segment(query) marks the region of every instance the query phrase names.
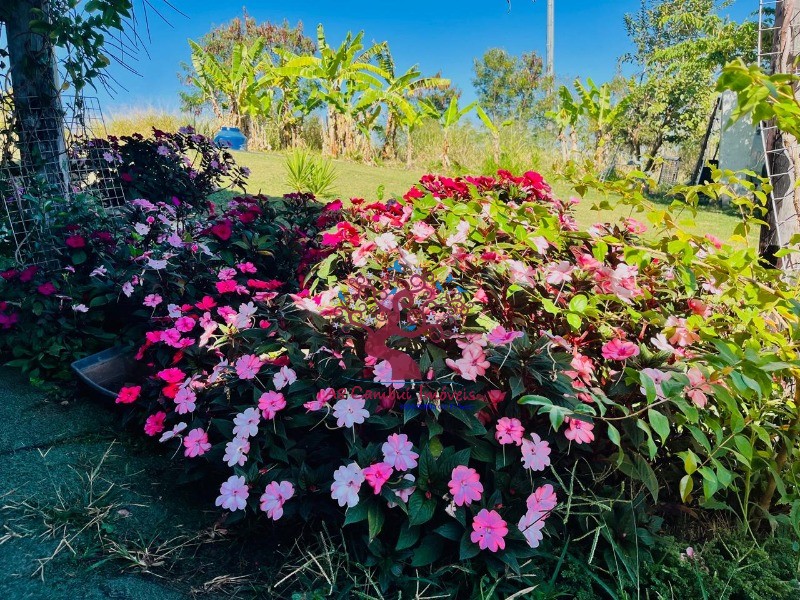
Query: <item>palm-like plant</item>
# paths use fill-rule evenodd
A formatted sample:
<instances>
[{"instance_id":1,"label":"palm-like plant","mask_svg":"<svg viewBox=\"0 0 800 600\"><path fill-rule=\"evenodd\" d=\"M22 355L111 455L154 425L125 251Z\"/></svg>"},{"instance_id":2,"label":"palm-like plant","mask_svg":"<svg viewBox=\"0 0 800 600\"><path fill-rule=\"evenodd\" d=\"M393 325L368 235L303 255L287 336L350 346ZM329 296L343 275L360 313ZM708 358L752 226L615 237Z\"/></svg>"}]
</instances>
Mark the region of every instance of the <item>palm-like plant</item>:
<instances>
[{"instance_id":1,"label":"palm-like plant","mask_svg":"<svg viewBox=\"0 0 800 600\"><path fill-rule=\"evenodd\" d=\"M461 119L474 110L478 116L490 132L495 136L497 135L497 129L478 102L474 101L460 109L458 105L458 96L452 96L449 104L445 110L441 112L431 103L424 99L420 101L422 106L424 106L427 113L437 120L442 128L444 135L442 153L442 166L448 170L451 165L449 154L450 145L449 140L450 131Z\"/></svg>"},{"instance_id":2,"label":"palm-like plant","mask_svg":"<svg viewBox=\"0 0 800 600\"><path fill-rule=\"evenodd\" d=\"M280 73L286 76L298 76L312 81L315 85L311 98L327 105L326 154L335 156L356 148L355 130L373 124L380 113L380 106L376 107L371 94L364 100L362 95L369 90L381 90L388 74L373 61L386 47L385 43L375 44L365 49L363 42L363 31L354 36L350 32L336 50L328 44L321 24L317 31L319 56L295 56L287 61L280 69ZM365 142L369 144L368 134Z\"/></svg>"},{"instance_id":3,"label":"palm-like plant","mask_svg":"<svg viewBox=\"0 0 800 600\"><path fill-rule=\"evenodd\" d=\"M192 62L195 72L191 80L210 103L218 119L232 121L232 125L240 127L247 136L249 132L251 118L268 115L272 107L273 91L267 78L263 77L264 72L272 68L271 60L265 51L265 40L259 39L249 46L243 42L236 43L233 48L230 66L222 65L218 58L193 41L189 41L192 53Z\"/></svg>"}]
</instances>

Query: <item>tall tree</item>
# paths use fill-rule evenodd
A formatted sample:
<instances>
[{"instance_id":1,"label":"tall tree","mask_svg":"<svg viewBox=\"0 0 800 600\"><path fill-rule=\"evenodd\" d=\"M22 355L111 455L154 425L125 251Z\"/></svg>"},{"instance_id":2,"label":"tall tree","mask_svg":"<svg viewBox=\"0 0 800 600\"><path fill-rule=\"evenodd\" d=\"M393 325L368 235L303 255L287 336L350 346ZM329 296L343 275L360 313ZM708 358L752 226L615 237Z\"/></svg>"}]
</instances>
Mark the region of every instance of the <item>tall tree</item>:
<instances>
[{"instance_id":1,"label":"tall tree","mask_svg":"<svg viewBox=\"0 0 800 600\"><path fill-rule=\"evenodd\" d=\"M629 98L624 119L619 119L618 135L639 159L647 157L643 164L646 170L652 167L655 158L665 143L680 143L698 135L711 107L715 77L721 67L734 58L741 57L748 61L755 60L757 24L751 21L739 24L720 15L720 11L731 4L730 0L642 0L639 12L624 16L625 27L636 49L622 59L638 67L639 73L629 81Z\"/></svg>"},{"instance_id":2,"label":"tall tree","mask_svg":"<svg viewBox=\"0 0 800 600\"><path fill-rule=\"evenodd\" d=\"M473 66L474 75L472 82L480 102L486 109L487 114L496 122L512 119L527 121L544 112L539 105L545 92L542 59L534 52L525 53L520 56L515 56L500 48L491 48L479 59L475 59Z\"/></svg>"}]
</instances>

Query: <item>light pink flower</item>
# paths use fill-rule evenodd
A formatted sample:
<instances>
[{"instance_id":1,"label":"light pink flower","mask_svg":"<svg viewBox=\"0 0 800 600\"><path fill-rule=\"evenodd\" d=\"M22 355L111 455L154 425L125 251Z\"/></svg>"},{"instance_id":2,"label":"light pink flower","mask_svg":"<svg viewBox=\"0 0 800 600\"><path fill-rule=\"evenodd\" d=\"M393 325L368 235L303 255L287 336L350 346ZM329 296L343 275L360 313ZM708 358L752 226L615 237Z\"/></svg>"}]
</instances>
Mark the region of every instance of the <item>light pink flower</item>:
<instances>
[{"instance_id":1,"label":"light pink flower","mask_svg":"<svg viewBox=\"0 0 800 600\"><path fill-rule=\"evenodd\" d=\"M350 395L349 396L336 402L333 407L333 414L337 421L338 427L353 427L354 424L362 424L369 416L369 412L364 408L366 403L362 396Z\"/></svg>"},{"instance_id":2,"label":"light pink flower","mask_svg":"<svg viewBox=\"0 0 800 600\"><path fill-rule=\"evenodd\" d=\"M161 296L157 294L150 294L144 297L143 305L149 307L154 308L158 306L163 300Z\"/></svg>"},{"instance_id":3,"label":"light pink flower","mask_svg":"<svg viewBox=\"0 0 800 600\"><path fill-rule=\"evenodd\" d=\"M658 369L649 368L645 368L641 371L650 378L654 382L657 398L662 399L666 398L662 387L662 382L669 380L672 376L672 372L665 372ZM640 386L640 392L644 395L646 395L646 390L644 386Z\"/></svg>"},{"instance_id":4,"label":"light pink flower","mask_svg":"<svg viewBox=\"0 0 800 600\"><path fill-rule=\"evenodd\" d=\"M546 513L554 509L557 503L557 498L553 486L550 484L546 484L538 488L528 497L526 504L529 511L536 511Z\"/></svg>"},{"instance_id":5,"label":"light pink flower","mask_svg":"<svg viewBox=\"0 0 800 600\"><path fill-rule=\"evenodd\" d=\"M186 449L185 452L185 456L190 457L194 457L202 455L210 449L211 445L208 440L208 434L201 428L195 428L188 433L184 438L183 443Z\"/></svg>"},{"instance_id":6,"label":"light pink flower","mask_svg":"<svg viewBox=\"0 0 800 600\"><path fill-rule=\"evenodd\" d=\"M215 505L231 511L244 510L246 506L249 495L248 487L243 476L234 476L227 478L229 479L220 486L220 494L216 500Z\"/></svg>"},{"instance_id":7,"label":"light pink flower","mask_svg":"<svg viewBox=\"0 0 800 600\"><path fill-rule=\"evenodd\" d=\"M548 442L542 440L538 434L534 433L531 436L531 440L523 439L521 448L524 467L533 471L541 471L551 464L550 453L551 455L551 449Z\"/></svg>"},{"instance_id":8,"label":"light pink flower","mask_svg":"<svg viewBox=\"0 0 800 600\"><path fill-rule=\"evenodd\" d=\"M334 472L334 481L331 487L331 497L338 502L339 506L347 506L351 508L357 505L359 501L358 494L361 486L365 479L361 469L355 462L349 465L340 467Z\"/></svg>"},{"instance_id":9,"label":"light pink flower","mask_svg":"<svg viewBox=\"0 0 800 600\"><path fill-rule=\"evenodd\" d=\"M573 265L567 261L560 261L559 263L552 267L547 271L546 280L550 285L561 285L572 280L572 272L576 269Z\"/></svg>"},{"instance_id":10,"label":"light pink flower","mask_svg":"<svg viewBox=\"0 0 800 600\"><path fill-rule=\"evenodd\" d=\"M392 250L396 249L398 245L396 236L392 233L387 232L380 235L375 238L375 243L379 249L385 252L389 252Z\"/></svg>"},{"instance_id":11,"label":"light pink flower","mask_svg":"<svg viewBox=\"0 0 800 600\"><path fill-rule=\"evenodd\" d=\"M247 380L255 378L260 369L263 364L256 355L244 355L238 359L235 364L235 369L239 378Z\"/></svg>"},{"instance_id":12,"label":"light pink flower","mask_svg":"<svg viewBox=\"0 0 800 600\"><path fill-rule=\"evenodd\" d=\"M374 366L374 381L388 387L393 387L396 389L404 388L405 382L401 380L395 381L393 379L391 362L384 360Z\"/></svg>"},{"instance_id":13,"label":"light pink flower","mask_svg":"<svg viewBox=\"0 0 800 600\"><path fill-rule=\"evenodd\" d=\"M474 518L472 523L473 531L470 537L472 542L478 544L480 549L488 549L492 552L496 552L501 549L505 549L505 537L508 533L507 524L497 512L493 510L482 509Z\"/></svg>"},{"instance_id":14,"label":"light pink flower","mask_svg":"<svg viewBox=\"0 0 800 600\"><path fill-rule=\"evenodd\" d=\"M532 548L538 547L543 538L543 530L547 513L529 510L520 520L518 524L518 528L525 538L529 546Z\"/></svg>"},{"instance_id":15,"label":"light pink flower","mask_svg":"<svg viewBox=\"0 0 800 600\"><path fill-rule=\"evenodd\" d=\"M488 342L494 345L504 345L512 343L515 339L523 337L524 333L520 331L508 331L502 326L498 324L487 336Z\"/></svg>"},{"instance_id":16,"label":"light pink flower","mask_svg":"<svg viewBox=\"0 0 800 600\"><path fill-rule=\"evenodd\" d=\"M539 254L544 255L549 247L549 242L544 237L540 236L536 236L532 238L531 237L530 241L534 246Z\"/></svg>"},{"instance_id":17,"label":"light pink flower","mask_svg":"<svg viewBox=\"0 0 800 600\"><path fill-rule=\"evenodd\" d=\"M235 426L233 429L234 436L245 438L252 437L258 434L258 425L260 421L260 414L257 408L252 407L246 409L244 412L237 414L233 421Z\"/></svg>"},{"instance_id":18,"label":"light pink flower","mask_svg":"<svg viewBox=\"0 0 800 600\"><path fill-rule=\"evenodd\" d=\"M237 275L237 271L234 269L229 267L221 268L218 274L218 279L221 281L226 281L231 280Z\"/></svg>"},{"instance_id":19,"label":"light pink flower","mask_svg":"<svg viewBox=\"0 0 800 600\"><path fill-rule=\"evenodd\" d=\"M278 373L273 376L273 383L276 389L279 390L294 383L297 379L296 372L287 366L283 366Z\"/></svg>"},{"instance_id":20,"label":"light pink flower","mask_svg":"<svg viewBox=\"0 0 800 600\"><path fill-rule=\"evenodd\" d=\"M382 446L382 450L384 457L384 461L398 471L406 471L417 466L417 460L419 456L413 449L413 444L408 439L408 435L395 433L390 435Z\"/></svg>"},{"instance_id":21,"label":"light pink flower","mask_svg":"<svg viewBox=\"0 0 800 600\"><path fill-rule=\"evenodd\" d=\"M429 238L435 231L434 227L422 221L418 221L413 224L411 231L413 238L416 242L422 242Z\"/></svg>"},{"instance_id":22,"label":"light pink flower","mask_svg":"<svg viewBox=\"0 0 800 600\"><path fill-rule=\"evenodd\" d=\"M588 381L592 378L594 367L592 360L590 358L577 352L571 361L571 366L584 381Z\"/></svg>"},{"instance_id":23,"label":"light pink flower","mask_svg":"<svg viewBox=\"0 0 800 600\"><path fill-rule=\"evenodd\" d=\"M250 449L250 443L246 438L234 437L231 441L227 443L223 459L229 467L233 467L235 465L243 466L247 460L247 454Z\"/></svg>"},{"instance_id":24,"label":"light pink flower","mask_svg":"<svg viewBox=\"0 0 800 600\"><path fill-rule=\"evenodd\" d=\"M310 411L317 411L322 409L327 405L329 401L335 397L335 390L329 387L318 391L314 400L304 403L305 408Z\"/></svg>"},{"instance_id":25,"label":"light pink flower","mask_svg":"<svg viewBox=\"0 0 800 600\"><path fill-rule=\"evenodd\" d=\"M375 495L380 494L382 487L389 479L393 472L392 466L390 464L383 462L379 462L371 465L363 469L362 473L367 482L373 489Z\"/></svg>"},{"instance_id":26,"label":"light pink flower","mask_svg":"<svg viewBox=\"0 0 800 600\"><path fill-rule=\"evenodd\" d=\"M487 360L482 348L476 344L470 344L462 350L462 358L455 361L446 358L446 364L453 370L460 374L463 379L470 381L476 381L478 376L484 375L490 364Z\"/></svg>"},{"instance_id":27,"label":"light pink flower","mask_svg":"<svg viewBox=\"0 0 800 600\"><path fill-rule=\"evenodd\" d=\"M410 497L416 489L416 486L411 486L393 490L396 496L403 502L407 503ZM415 482L415 478L413 474L407 473L403 476L403 479L411 482ZM398 505L393 502L388 502L387 504L389 508L393 508Z\"/></svg>"},{"instance_id":28,"label":"light pink flower","mask_svg":"<svg viewBox=\"0 0 800 600\"><path fill-rule=\"evenodd\" d=\"M564 433L565 437L569 440L574 441L578 444L588 443L594 440L594 435L592 431L594 427L593 424L573 418L565 417L564 421L570 426Z\"/></svg>"},{"instance_id":29,"label":"light pink flower","mask_svg":"<svg viewBox=\"0 0 800 600\"><path fill-rule=\"evenodd\" d=\"M175 411L179 414L186 414L192 412L196 409L196 395L194 391L187 387L183 387L178 390L175 396L174 401L177 406Z\"/></svg>"},{"instance_id":30,"label":"light pink flower","mask_svg":"<svg viewBox=\"0 0 800 600\"><path fill-rule=\"evenodd\" d=\"M521 445L525 431L519 419L513 418L503 417L498 420L496 427L495 437L501 445L512 444Z\"/></svg>"},{"instance_id":31,"label":"light pink flower","mask_svg":"<svg viewBox=\"0 0 800 600\"><path fill-rule=\"evenodd\" d=\"M478 474L474 469L461 465L453 469L450 482L447 484L457 506L467 505L474 501L479 501L484 490Z\"/></svg>"},{"instance_id":32,"label":"light pink flower","mask_svg":"<svg viewBox=\"0 0 800 600\"><path fill-rule=\"evenodd\" d=\"M673 333L669 339L669 344L685 347L700 340L700 338L698 334L688 329L686 319L670 316L665 323L665 329L673 329Z\"/></svg>"},{"instance_id":33,"label":"light pink flower","mask_svg":"<svg viewBox=\"0 0 800 600\"><path fill-rule=\"evenodd\" d=\"M263 417L268 420L274 419L277 413L281 410L286 407L286 401L282 393L271 391L269 391L262 394L259 399L258 407L262 412Z\"/></svg>"},{"instance_id":34,"label":"light pink flower","mask_svg":"<svg viewBox=\"0 0 800 600\"><path fill-rule=\"evenodd\" d=\"M457 226L455 233L449 236L446 240L446 245L451 247L457 244L462 244L467 240L471 225L467 221L461 220Z\"/></svg>"},{"instance_id":35,"label":"light pink flower","mask_svg":"<svg viewBox=\"0 0 800 600\"><path fill-rule=\"evenodd\" d=\"M175 425L172 429L163 433L159 440L162 443L169 440L174 438L180 435L180 433L186 429L188 425L184 422L180 422Z\"/></svg>"},{"instance_id":36,"label":"light pink flower","mask_svg":"<svg viewBox=\"0 0 800 600\"><path fill-rule=\"evenodd\" d=\"M260 499L260 509L267 513L268 517L274 520L280 519L283 514L283 507L286 501L294 496L294 488L291 482L287 481L278 482L274 481L267 484L265 490Z\"/></svg>"},{"instance_id":37,"label":"light pink flower","mask_svg":"<svg viewBox=\"0 0 800 600\"><path fill-rule=\"evenodd\" d=\"M628 341L615 338L605 344L602 348L602 356L608 360L613 360L624 361L634 356L638 355L640 351L638 345Z\"/></svg>"}]
</instances>

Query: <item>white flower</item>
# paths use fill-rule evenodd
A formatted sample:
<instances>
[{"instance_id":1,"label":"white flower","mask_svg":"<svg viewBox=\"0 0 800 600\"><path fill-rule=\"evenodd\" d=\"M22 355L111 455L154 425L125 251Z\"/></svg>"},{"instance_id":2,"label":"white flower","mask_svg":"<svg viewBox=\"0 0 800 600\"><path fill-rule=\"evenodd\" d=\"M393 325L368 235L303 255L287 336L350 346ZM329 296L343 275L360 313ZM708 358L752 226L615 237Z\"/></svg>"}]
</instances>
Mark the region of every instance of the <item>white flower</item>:
<instances>
[{"instance_id":1,"label":"white flower","mask_svg":"<svg viewBox=\"0 0 800 600\"><path fill-rule=\"evenodd\" d=\"M76 312L85 313L89 311L88 307L83 304L77 304L72 306L72 309Z\"/></svg>"},{"instance_id":2,"label":"white flower","mask_svg":"<svg viewBox=\"0 0 800 600\"><path fill-rule=\"evenodd\" d=\"M276 389L279 390L295 382L297 378L295 371L286 366L283 366L278 373L273 376L273 383Z\"/></svg>"},{"instance_id":3,"label":"white flower","mask_svg":"<svg viewBox=\"0 0 800 600\"><path fill-rule=\"evenodd\" d=\"M138 234L142 236L146 236L150 231L150 227L147 224L143 223L138 223L134 225L134 229Z\"/></svg>"},{"instance_id":4,"label":"white flower","mask_svg":"<svg viewBox=\"0 0 800 600\"><path fill-rule=\"evenodd\" d=\"M180 422L174 426L172 430L163 433L159 441L164 442L177 436L189 426L184 422Z\"/></svg>"},{"instance_id":5,"label":"white flower","mask_svg":"<svg viewBox=\"0 0 800 600\"><path fill-rule=\"evenodd\" d=\"M397 241L396 236L392 233L387 232L376 237L375 242L379 249L383 250L385 252L389 252L397 247Z\"/></svg>"},{"instance_id":6,"label":"white flower","mask_svg":"<svg viewBox=\"0 0 800 600\"><path fill-rule=\"evenodd\" d=\"M234 427L233 432L234 436L245 438L251 437L257 435L258 431L258 426L261 416L257 408L251 407L236 416L234 420Z\"/></svg>"},{"instance_id":7,"label":"white flower","mask_svg":"<svg viewBox=\"0 0 800 600\"><path fill-rule=\"evenodd\" d=\"M134 292L134 288L131 282L127 282L122 286L122 290L123 294L127 297L130 297L133 293Z\"/></svg>"},{"instance_id":8,"label":"white flower","mask_svg":"<svg viewBox=\"0 0 800 600\"><path fill-rule=\"evenodd\" d=\"M235 465L243 466L247 460L247 454L250 449L250 443L246 438L236 437L233 440L227 443L223 459L229 467L233 467Z\"/></svg>"},{"instance_id":9,"label":"white flower","mask_svg":"<svg viewBox=\"0 0 800 600\"><path fill-rule=\"evenodd\" d=\"M347 506L351 508L357 505L359 501L358 495L361 485L365 479L361 469L356 463L338 468L334 473L334 481L331 487L331 497L336 500L340 506Z\"/></svg>"},{"instance_id":10,"label":"white flower","mask_svg":"<svg viewBox=\"0 0 800 600\"><path fill-rule=\"evenodd\" d=\"M167 260L160 260L148 259L147 263L150 268L157 270L161 270L167 267Z\"/></svg>"},{"instance_id":11,"label":"white flower","mask_svg":"<svg viewBox=\"0 0 800 600\"><path fill-rule=\"evenodd\" d=\"M337 420L338 427L351 427L355 424L361 424L370 416L368 411L364 408L365 404L365 400L360 396L352 395L335 402L333 409L333 413Z\"/></svg>"}]
</instances>

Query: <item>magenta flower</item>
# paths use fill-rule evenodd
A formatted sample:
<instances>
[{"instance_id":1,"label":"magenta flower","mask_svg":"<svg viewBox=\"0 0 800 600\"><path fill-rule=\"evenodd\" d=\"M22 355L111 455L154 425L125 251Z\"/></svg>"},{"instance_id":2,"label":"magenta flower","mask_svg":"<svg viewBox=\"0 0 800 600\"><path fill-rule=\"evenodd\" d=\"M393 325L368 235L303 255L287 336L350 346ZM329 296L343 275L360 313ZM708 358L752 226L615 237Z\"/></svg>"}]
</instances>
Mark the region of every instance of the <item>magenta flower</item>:
<instances>
[{"instance_id":1,"label":"magenta flower","mask_svg":"<svg viewBox=\"0 0 800 600\"><path fill-rule=\"evenodd\" d=\"M165 428L164 423L167 415L162 410L152 415L148 416L144 428L145 433L149 436L154 436L162 432Z\"/></svg>"},{"instance_id":2,"label":"magenta flower","mask_svg":"<svg viewBox=\"0 0 800 600\"><path fill-rule=\"evenodd\" d=\"M115 402L117 403L128 404L135 402L138 398L140 394L141 390L141 386L130 386L128 387L123 387L119 392Z\"/></svg>"},{"instance_id":3,"label":"magenta flower","mask_svg":"<svg viewBox=\"0 0 800 600\"><path fill-rule=\"evenodd\" d=\"M638 345L628 341L615 338L605 344L602 348L602 356L608 360L613 360L624 361L631 357L638 355L640 351Z\"/></svg>"},{"instance_id":4,"label":"magenta flower","mask_svg":"<svg viewBox=\"0 0 800 600\"><path fill-rule=\"evenodd\" d=\"M234 418L234 425L233 432L234 436L245 438L252 437L258 434L258 425L260 421L260 414L258 409L251 407L240 413Z\"/></svg>"},{"instance_id":5,"label":"magenta flower","mask_svg":"<svg viewBox=\"0 0 800 600\"><path fill-rule=\"evenodd\" d=\"M482 509L474 518L472 523L473 531L470 537L471 541L478 544L480 549L488 549L492 552L496 552L501 549L505 549L505 542L504 538L508 533L507 524L497 512L493 510Z\"/></svg>"},{"instance_id":6,"label":"magenta flower","mask_svg":"<svg viewBox=\"0 0 800 600\"><path fill-rule=\"evenodd\" d=\"M361 424L369 417L369 413L365 408L365 401L362 396L351 395L346 398L340 400L335 403L333 407L333 414L337 421L338 427L353 427L354 424Z\"/></svg>"},{"instance_id":7,"label":"magenta flower","mask_svg":"<svg viewBox=\"0 0 800 600\"><path fill-rule=\"evenodd\" d=\"M535 471L541 471L551 464L550 456L551 450L548 442L541 440L540 436L535 433L531 435L531 440L522 439L522 449L523 466L528 469Z\"/></svg>"},{"instance_id":8,"label":"magenta flower","mask_svg":"<svg viewBox=\"0 0 800 600\"><path fill-rule=\"evenodd\" d=\"M55 293L57 290L53 283L49 282L45 282L47 283L42 284L37 287L37 291L41 294L45 296L49 296Z\"/></svg>"},{"instance_id":9,"label":"magenta flower","mask_svg":"<svg viewBox=\"0 0 800 600\"><path fill-rule=\"evenodd\" d=\"M291 482L287 481L277 482L274 481L267 484L265 490L260 499L260 506L261 510L267 513L268 517L274 520L280 519L283 514L283 507L286 501L294 496L294 488Z\"/></svg>"},{"instance_id":10,"label":"magenta flower","mask_svg":"<svg viewBox=\"0 0 800 600\"><path fill-rule=\"evenodd\" d=\"M183 333L187 333L193 330L197 322L193 318L184 316L177 319L175 327L179 332Z\"/></svg>"},{"instance_id":11,"label":"magenta flower","mask_svg":"<svg viewBox=\"0 0 800 600\"><path fill-rule=\"evenodd\" d=\"M248 354L249 355L244 355L237 360L235 364L235 369L239 378L245 380L254 379L258 373L263 363L259 360L257 356Z\"/></svg>"},{"instance_id":12,"label":"magenta flower","mask_svg":"<svg viewBox=\"0 0 800 600\"><path fill-rule=\"evenodd\" d=\"M474 501L479 501L484 490L477 473L474 469L461 465L453 469L450 482L448 484L451 493L457 506L467 505Z\"/></svg>"},{"instance_id":13,"label":"magenta flower","mask_svg":"<svg viewBox=\"0 0 800 600\"><path fill-rule=\"evenodd\" d=\"M592 431L594 427L594 425L590 423L573 418L565 417L564 421L570 426L564 433L565 437L569 440L574 441L578 444L588 443L594 440L594 435Z\"/></svg>"},{"instance_id":14,"label":"magenta flower","mask_svg":"<svg viewBox=\"0 0 800 600\"><path fill-rule=\"evenodd\" d=\"M178 383L183 381L187 378L183 371L177 368L173 367L173 368L164 369L158 372L156 375L158 378L167 383Z\"/></svg>"},{"instance_id":15,"label":"magenta flower","mask_svg":"<svg viewBox=\"0 0 800 600\"><path fill-rule=\"evenodd\" d=\"M502 417L497 421L495 437L501 445L512 444L521 445L525 431L519 419L514 418Z\"/></svg>"},{"instance_id":16,"label":"magenta flower","mask_svg":"<svg viewBox=\"0 0 800 600\"><path fill-rule=\"evenodd\" d=\"M186 457L194 457L202 455L210 449L211 445L208 441L208 434L201 428L195 428L188 433L184 438L183 443L186 449L185 454Z\"/></svg>"},{"instance_id":17,"label":"magenta flower","mask_svg":"<svg viewBox=\"0 0 800 600\"><path fill-rule=\"evenodd\" d=\"M552 511L555 507L557 503L557 498L554 490L552 484L546 484L538 488L527 498L527 507L528 511L534 511L546 513Z\"/></svg>"},{"instance_id":18,"label":"magenta flower","mask_svg":"<svg viewBox=\"0 0 800 600\"><path fill-rule=\"evenodd\" d=\"M389 479L393 472L392 466L384 462L373 464L362 470L362 474L368 483L373 489L376 495L380 493L382 487Z\"/></svg>"},{"instance_id":19,"label":"magenta flower","mask_svg":"<svg viewBox=\"0 0 800 600\"><path fill-rule=\"evenodd\" d=\"M286 401L282 393L272 391L268 391L261 395L258 403L258 407L262 412L263 417L268 420L274 419L277 413L281 410L286 407Z\"/></svg>"},{"instance_id":20,"label":"magenta flower","mask_svg":"<svg viewBox=\"0 0 800 600\"><path fill-rule=\"evenodd\" d=\"M365 479L361 469L355 462L349 465L340 467L334 472L334 481L331 487L331 497L338 502L339 506L347 506L351 508L357 505L359 501L358 495L361 485Z\"/></svg>"},{"instance_id":21,"label":"magenta flower","mask_svg":"<svg viewBox=\"0 0 800 600\"><path fill-rule=\"evenodd\" d=\"M406 471L417 466L417 460L419 456L413 449L413 445L408 439L407 434L398 434L396 433L389 436L386 441L382 446L382 450L385 462L398 471Z\"/></svg>"},{"instance_id":22,"label":"magenta flower","mask_svg":"<svg viewBox=\"0 0 800 600\"><path fill-rule=\"evenodd\" d=\"M249 492L248 487L243 476L232 476L220 486L220 494L216 500L215 505L231 511L244 510L249 496Z\"/></svg>"},{"instance_id":23,"label":"magenta flower","mask_svg":"<svg viewBox=\"0 0 800 600\"><path fill-rule=\"evenodd\" d=\"M487 336L487 341L494 345L504 345L509 344L518 338L523 337L524 333L520 331L509 331L499 324Z\"/></svg>"}]
</instances>

